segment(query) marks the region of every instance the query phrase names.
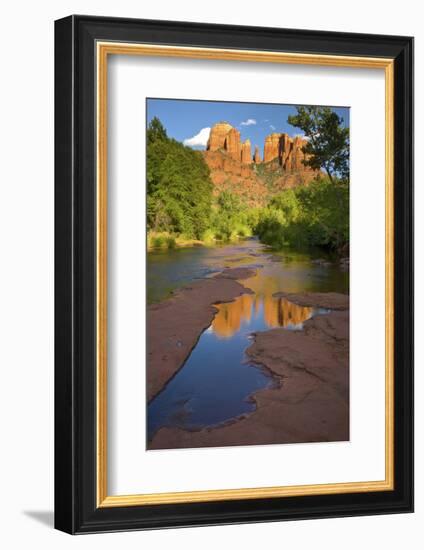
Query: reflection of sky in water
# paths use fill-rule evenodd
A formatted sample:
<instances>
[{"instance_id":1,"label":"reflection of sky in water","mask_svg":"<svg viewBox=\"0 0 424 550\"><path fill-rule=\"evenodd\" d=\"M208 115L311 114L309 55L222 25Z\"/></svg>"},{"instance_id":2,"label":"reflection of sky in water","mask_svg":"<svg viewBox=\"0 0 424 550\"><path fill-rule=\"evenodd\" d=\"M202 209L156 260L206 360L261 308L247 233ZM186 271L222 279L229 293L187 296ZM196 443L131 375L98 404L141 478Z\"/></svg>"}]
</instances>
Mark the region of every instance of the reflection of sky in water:
<instances>
[{"instance_id":1,"label":"reflection of sky in water","mask_svg":"<svg viewBox=\"0 0 424 550\"><path fill-rule=\"evenodd\" d=\"M305 320L327 311L295 305L284 298L272 297L275 292L332 291L347 291L348 274L341 272L336 266L324 267L311 264L311 257L298 254L271 256L255 241L249 240L240 245L217 248L190 249L155 254L152 260L149 253L148 274L149 295L151 300L160 299L172 289L183 285L197 277L203 277L224 267L258 264L262 266L254 277L242 281L243 285L253 290L255 294L244 294L230 303L217 305L218 311L211 325L202 335L185 364L148 406L148 429L149 439L161 426L177 426L188 429L198 429L204 426L213 426L254 410L256 404L248 397L258 390L270 386L275 382L263 369L246 362L245 350L250 344L249 338L251 333L279 326L291 330L301 330Z\"/></svg>"}]
</instances>

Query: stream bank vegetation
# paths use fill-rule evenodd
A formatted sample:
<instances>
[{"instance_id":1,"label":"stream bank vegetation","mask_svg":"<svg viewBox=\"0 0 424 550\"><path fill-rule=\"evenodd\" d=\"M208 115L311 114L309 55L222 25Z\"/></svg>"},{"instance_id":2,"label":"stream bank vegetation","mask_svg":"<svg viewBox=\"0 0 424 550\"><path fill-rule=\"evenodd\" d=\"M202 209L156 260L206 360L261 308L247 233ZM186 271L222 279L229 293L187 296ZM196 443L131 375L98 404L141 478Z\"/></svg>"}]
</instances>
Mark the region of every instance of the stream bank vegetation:
<instances>
[{"instance_id":1,"label":"stream bank vegetation","mask_svg":"<svg viewBox=\"0 0 424 550\"><path fill-rule=\"evenodd\" d=\"M201 151L194 150L167 136L166 130L158 118L153 118L147 130L147 239L148 249L171 249L179 246L212 245L218 242L229 242L256 234L263 243L277 250L287 246L299 248L318 247L345 255L349 245L349 129L343 126L343 120L329 108L307 107L297 107L297 114L289 117L289 123L303 131L308 141L305 150L308 156L304 163L321 172L311 183L269 194L267 204L254 207L246 205L239 196L229 191L224 191L215 197L209 171Z\"/></svg>"}]
</instances>

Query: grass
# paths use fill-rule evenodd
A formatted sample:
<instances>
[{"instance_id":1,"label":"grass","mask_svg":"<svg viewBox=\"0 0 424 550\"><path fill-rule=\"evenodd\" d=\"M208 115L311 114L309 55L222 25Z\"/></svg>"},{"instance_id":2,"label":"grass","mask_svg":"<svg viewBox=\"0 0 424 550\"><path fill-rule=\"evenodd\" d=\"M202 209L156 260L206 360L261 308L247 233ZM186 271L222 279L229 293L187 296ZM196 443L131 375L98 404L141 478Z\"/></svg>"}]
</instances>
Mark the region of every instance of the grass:
<instances>
[{"instance_id":1,"label":"grass","mask_svg":"<svg viewBox=\"0 0 424 550\"><path fill-rule=\"evenodd\" d=\"M176 240L174 236L173 236L168 233L163 233L151 232L148 233L147 242L148 249L170 249L175 248L176 244Z\"/></svg>"},{"instance_id":2,"label":"grass","mask_svg":"<svg viewBox=\"0 0 424 550\"><path fill-rule=\"evenodd\" d=\"M167 232L157 232L149 231L147 237L147 247L149 251L154 250L168 250L181 247L202 246L211 246L218 242L236 242L241 238L250 237L252 233L249 227L240 225L228 234L219 230L211 229L206 230L202 236L201 240L192 238L182 234L178 235Z\"/></svg>"},{"instance_id":3,"label":"grass","mask_svg":"<svg viewBox=\"0 0 424 550\"><path fill-rule=\"evenodd\" d=\"M203 245L205 243L199 240L187 237L183 235L176 235L166 232L149 232L147 238L147 246L148 250L166 250L173 249L179 247L186 247L199 245Z\"/></svg>"}]
</instances>

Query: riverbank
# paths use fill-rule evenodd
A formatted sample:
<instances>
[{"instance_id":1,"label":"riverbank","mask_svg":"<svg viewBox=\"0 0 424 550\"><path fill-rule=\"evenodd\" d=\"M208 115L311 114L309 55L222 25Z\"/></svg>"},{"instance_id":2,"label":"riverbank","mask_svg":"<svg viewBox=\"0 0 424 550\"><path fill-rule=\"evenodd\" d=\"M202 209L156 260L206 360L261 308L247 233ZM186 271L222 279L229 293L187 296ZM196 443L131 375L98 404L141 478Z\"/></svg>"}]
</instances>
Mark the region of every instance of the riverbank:
<instances>
[{"instance_id":1,"label":"riverbank","mask_svg":"<svg viewBox=\"0 0 424 550\"><path fill-rule=\"evenodd\" d=\"M147 398L149 402L157 395L182 366L197 342L203 331L209 327L217 311L215 304L230 302L243 294L248 294L253 292L237 281L255 276L256 270L252 268L244 267L224 270L216 276L194 282L174 292L170 298L156 304L149 305L147 309L147 339L148 343L147 362Z\"/></svg>"},{"instance_id":2,"label":"riverbank","mask_svg":"<svg viewBox=\"0 0 424 550\"><path fill-rule=\"evenodd\" d=\"M323 301L336 302L339 309L313 318L305 322L303 330L295 331L278 328L254 334L254 343L245 351L250 360L268 370L278 382L275 387L258 391L250 397L256 404L255 411L246 416L230 420L222 425L194 431L185 430L175 427L163 427L157 432L148 448L153 449L209 447L235 445L250 445L334 441L344 441L349 439L349 320L348 301L344 295L325 296L321 293L315 301L312 292L305 296L300 293L296 298L307 302L314 307L322 307Z\"/></svg>"},{"instance_id":3,"label":"riverbank","mask_svg":"<svg viewBox=\"0 0 424 550\"><path fill-rule=\"evenodd\" d=\"M161 250L166 250L178 248L201 247L209 247L217 245L233 244L251 236L250 232L247 231L242 234L235 232L226 239L216 238L214 232L210 230L206 232L202 239L187 238L183 236L165 232L159 233L153 232L149 232L147 236L147 251L149 252Z\"/></svg>"},{"instance_id":4,"label":"riverbank","mask_svg":"<svg viewBox=\"0 0 424 550\"><path fill-rule=\"evenodd\" d=\"M147 251L150 252L171 250L181 248L204 247L209 247L235 244L246 239L257 238L249 232L241 234L236 233L227 239L215 238L213 231L207 231L203 240L199 239L187 238L183 236L165 232L149 232L147 236ZM326 254L332 253L336 258L336 262L341 264L342 269L348 270L349 266L349 247L345 246L337 250L326 250L322 247L321 251ZM274 247L266 242L262 242L270 251L277 252L291 252L291 248L288 244ZM330 265L331 262L326 259L320 258L316 258L315 263L323 265Z\"/></svg>"},{"instance_id":5,"label":"riverbank","mask_svg":"<svg viewBox=\"0 0 424 550\"><path fill-rule=\"evenodd\" d=\"M195 239L189 239L179 236L165 232L158 233L154 232L149 232L147 236L147 251L150 252L156 250L166 250L171 249L198 246L205 246L206 243L204 241Z\"/></svg>"}]
</instances>

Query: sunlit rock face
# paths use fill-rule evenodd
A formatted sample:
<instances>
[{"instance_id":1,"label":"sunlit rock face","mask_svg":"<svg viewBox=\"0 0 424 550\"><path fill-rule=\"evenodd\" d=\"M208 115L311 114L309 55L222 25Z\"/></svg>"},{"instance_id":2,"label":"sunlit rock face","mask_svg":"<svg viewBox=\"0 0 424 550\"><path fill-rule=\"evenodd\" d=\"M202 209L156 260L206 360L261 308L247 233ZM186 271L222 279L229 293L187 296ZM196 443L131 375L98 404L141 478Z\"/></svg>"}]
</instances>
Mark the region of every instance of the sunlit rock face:
<instances>
[{"instance_id":1,"label":"sunlit rock face","mask_svg":"<svg viewBox=\"0 0 424 550\"><path fill-rule=\"evenodd\" d=\"M288 134L284 133L280 134L278 154L277 155L279 159L280 164L287 169L291 168L291 158L294 153L294 141Z\"/></svg>"},{"instance_id":2,"label":"sunlit rock face","mask_svg":"<svg viewBox=\"0 0 424 550\"><path fill-rule=\"evenodd\" d=\"M218 151L224 152L232 159L240 162L243 164L252 164L251 144L249 139L242 143L240 137L240 132L236 129L226 122L219 122L212 127L207 145L206 150L211 152Z\"/></svg>"},{"instance_id":3,"label":"sunlit rock face","mask_svg":"<svg viewBox=\"0 0 424 550\"><path fill-rule=\"evenodd\" d=\"M240 140L240 132L234 128L231 128L226 135L224 143L224 148L227 152L230 157L235 160L240 160L242 153L242 148Z\"/></svg>"},{"instance_id":4,"label":"sunlit rock face","mask_svg":"<svg viewBox=\"0 0 424 550\"><path fill-rule=\"evenodd\" d=\"M273 160L277 160L284 170L301 172L302 171L309 172L313 171L310 167L304 164L308 157L306 153L304 153L303 149L307 144L307 140L297 136L293 138L285 133L272 133L265 138L264 151L264 162L269 162Z\"/></svg>"},{"instance_id":5,"label":"sunlit rock face","mask_svg":"<svg viewBox=\"0 0 424 550\"><path fill-rule=\"evenodd\" d=\"M307 172L313 170L302 162L308 158L303 149L306 145L308 141L298 136L292 138L286 133L272 133L265 137L263 162L267 163L276 160L283 169L289 171L303 171ZM255 146L254 154L252 159L251 144L249 138L241 143L240 132L227 122L223 121L215 124L211 129L209 138L207 143L206 150L211 152L218 151L225 152L231 159L242 162L242 164L261 163L261 159L258 146Z\"/></svg>"},{"instance_id":6,"label":"sunlit rock face","mask_svg":"<svg viewBox=\"0 0 424 550\"><path fill-rule=\"evenodd\" d=\"M212 127L204 156L206 162L210 170L211 179L214 185L214 194L217 196L224 191L229 191L242 197L244 202L250 206L255 206L264 202L267 194L266 186L253 171L252 164L251 145L249 139L242 143L240 137L240 132L227 122L219 122Z\"/></svg>"},{"instance_id":7,"label":"sunlit rock face","mask_svg":"<svg viewBox=\"0 0 424 550\"><path fill-rule=\"evenodd\" d=\"M243 144L242 142L241 151L241 162L244 164L251 164L252 162L251 149L251 144L249 139L247 139Z\"/></svg>"},{"instance_id":8,"label":"sunlit rock face","mask_svg":"<svg viewBox=\"0 0 424 550\"><path fill-rule=\"evenodd\" d=\"M204 151L204 157L205 161L209 168L210 172L210 176L214 186L213 191L214 195L218 196L224 191L228 191L241 197L244 203L252 207L266 203L267 189L265 184L254 171L251 165L242 163L219 150L217 151Z\"/></svg>"},{"instance_id":9,"label":"sunlit rock face","mask_svg":"<svg viewBox=\"0 0 424 550\"><path fill-rule=\"evenodd\" d=\"M273 133L265 137L264 152L264 162L268 162L279 157L279 151L281 134L277 133Z\"/></svg>"},{"instance_id":10,"label":"sunlit rock face","mask_svg":"<svg viewBox=\"0 0 424 550\"><path fill-rule=\"evenodd\" d=\"M306 185L315 178L318 172L303 164L308 156L302 151L307 141L298 136L293 138L285 133L273 133L265 137L263 161L261 157L259 147L255 146L252 157L252 146L249 138L242 142L240 132L225 120L215 124L211 129L204 156L206 162L210 170L211 179L214 185L214 193L216 197L225 190L240 196L247 205L253 207L265 204L269 192L268 185L269 181L273 181L273 188L278 191L301 185Z\"/></svg>"},{"instance_id":11,"label":"sunlit rock face","mask_svg":"<svg viewBox=\"0 0 424 550\"><path fill-rule=\"evenodd\" d=\"M225 143L227 136L232 127L229 123L225 122L219 122L212 127L206 149L210 151L214 151L225 148Z\"/></svg>"}]
</instances>

